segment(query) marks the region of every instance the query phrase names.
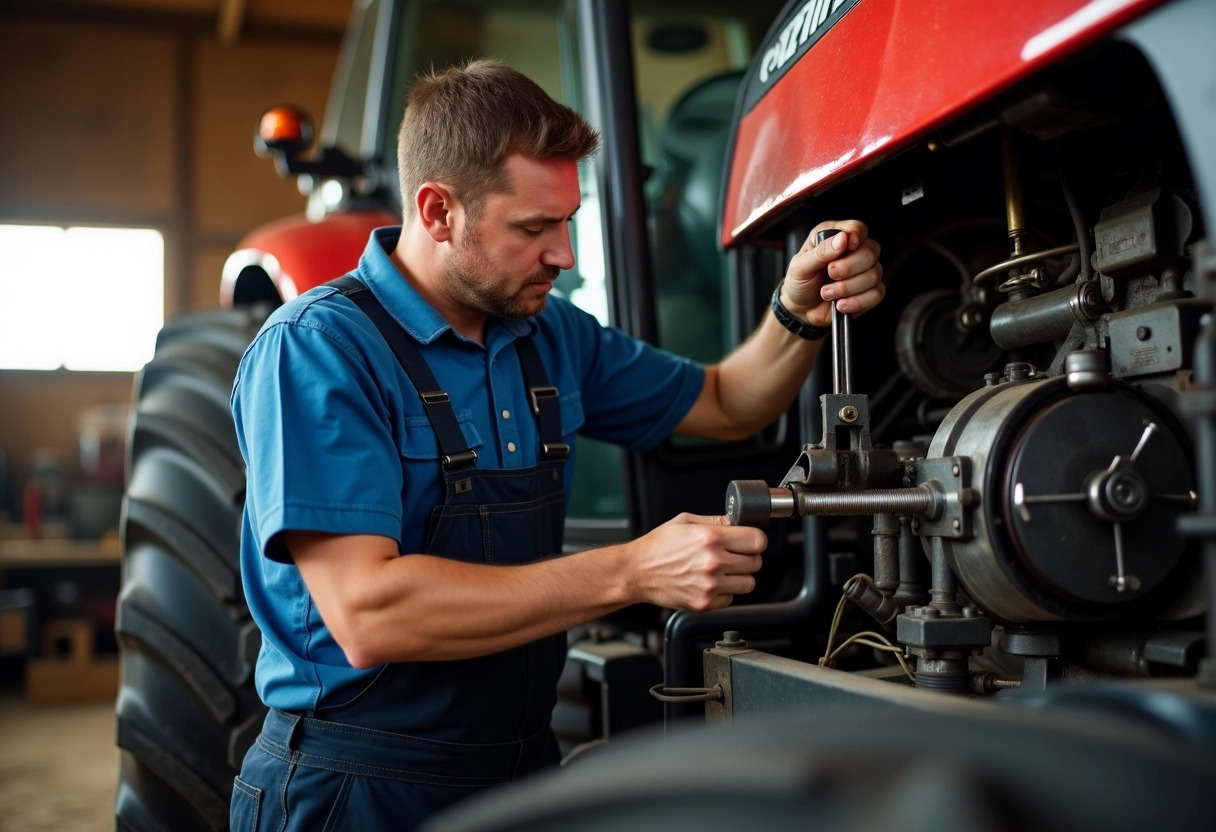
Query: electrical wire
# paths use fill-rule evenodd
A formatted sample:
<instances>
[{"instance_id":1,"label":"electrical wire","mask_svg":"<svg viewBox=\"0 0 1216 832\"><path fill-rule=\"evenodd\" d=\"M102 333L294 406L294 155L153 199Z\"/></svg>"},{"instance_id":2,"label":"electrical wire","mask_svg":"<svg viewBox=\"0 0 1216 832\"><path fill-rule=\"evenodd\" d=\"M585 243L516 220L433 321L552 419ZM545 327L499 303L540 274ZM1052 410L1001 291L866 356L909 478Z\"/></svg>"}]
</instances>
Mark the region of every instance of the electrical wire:
<instances>
[{"instance_id":1,"label":"electrical wire","mask_svg":"<svg viewBox=\"0 0 1216 832\"><path fill-rule=\"evenodd\" d=\"M848 646L855 643L878 650L891 653L897 660L910 681L915 682L915 676L903 655L903 650L894 644L883 635L873 631L862 631L851 636L839 645L828 657L829 661Z\"/></svg>"},{"instance_id":2,"label":"electrical wire","mask_svg":"<svg viewBox=\"0 0 1216 832\"><path fill-rule=\"evenodd\" d=\"M832 666L829 663L832 650L832 645L840 623L845 605L848 600L847 596L843 594L837 606L829 632L824 655L819 661L819 666ZM855 576L849 580L853 580L859 576Z\"/></svg>"},{"instance_id":3,"label":"electrical wire","mask_svg":"<svg viewBox=\"0 0 1216 832\"><path fill-rule=\"evenodd\" d=\"M824 654L818 661L819 666L834 667L834 657L847 647L855 643L893 654L909 679L915 682L915 676L904 658L902 649L894 644L883 635L872 631L862 631L847 638L838 646L833 649L833 643L838 632L844 609L849 599L847 593L842 594L835 611L826 644ZM872 578L863 572L851 577L844 585L845 589L858 580L873 584Z\"/></svg>"}]
</instances>

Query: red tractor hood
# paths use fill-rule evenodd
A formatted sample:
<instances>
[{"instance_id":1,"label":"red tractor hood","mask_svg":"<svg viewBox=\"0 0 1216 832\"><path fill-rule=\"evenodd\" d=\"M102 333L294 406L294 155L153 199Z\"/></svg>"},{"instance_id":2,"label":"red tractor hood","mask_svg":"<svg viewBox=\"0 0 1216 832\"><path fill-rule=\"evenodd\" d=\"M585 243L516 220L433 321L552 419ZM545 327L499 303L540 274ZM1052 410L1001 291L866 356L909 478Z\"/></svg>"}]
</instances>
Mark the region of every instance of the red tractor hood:
<instances>
[{"instance_id":1,"label":"red tractor hood","mask_svg":"<svg viewBox=\"0 0 1216 832\"><path fill-rule=\"evenodd\" d=\"M1124 23L1161 4L1162 0L1023 0L1014 4L975 0L797 0L786 7L749 70L740 97L723 210L721 242L726 247L759 228L791 202L823 190L840 179L871 166L1050 63L1101 38Z\"/></svg>"}]
</instances>

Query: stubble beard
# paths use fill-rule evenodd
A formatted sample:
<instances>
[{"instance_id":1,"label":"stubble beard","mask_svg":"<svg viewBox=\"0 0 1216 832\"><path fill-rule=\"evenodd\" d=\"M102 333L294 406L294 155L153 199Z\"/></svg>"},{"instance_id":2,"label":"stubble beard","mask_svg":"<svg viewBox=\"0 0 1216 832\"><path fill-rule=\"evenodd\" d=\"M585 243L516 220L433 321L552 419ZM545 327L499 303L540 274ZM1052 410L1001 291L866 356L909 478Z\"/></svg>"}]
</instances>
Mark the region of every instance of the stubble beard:
<instances>
[{"instance_id":1,"label":"stubble beard","mask_svg":"<svg viewBox=\"0 0 1216 832\"><path fill-rule=\"evenodd\" d=\"M447 263L448 284L461 304L494 317L506 319L524 318L539 314L547 306L548 293L538 294L529 288L535 284L554 281L561 270L555 266L543 266L528 277L523 288L515 289L516 282L502 277L486 255L474 224L467 225L466 238L463 244L452 252Z\"/></svg>"}]
</instances>

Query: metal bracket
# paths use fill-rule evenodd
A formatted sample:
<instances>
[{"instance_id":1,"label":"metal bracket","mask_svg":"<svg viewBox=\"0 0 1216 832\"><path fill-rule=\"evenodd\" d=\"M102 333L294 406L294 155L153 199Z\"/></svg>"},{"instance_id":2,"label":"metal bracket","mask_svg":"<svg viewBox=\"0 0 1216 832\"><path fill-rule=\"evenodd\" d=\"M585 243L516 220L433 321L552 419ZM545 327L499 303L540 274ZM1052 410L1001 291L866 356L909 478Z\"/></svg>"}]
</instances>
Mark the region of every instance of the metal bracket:
<instances>
[{"instance_id":1,"label":"metal bracket","mask_svg":"<svg viewBox=\"0 0 1216 832\"><path fill-rule=\"evenodd\" d=\"M736 656L755 651L748 647L745 640L738 647L720 641L714 648L705 650L702 661L705 687L720 692L720 697L705 702L705 719L707 723L729 723L733 721L734 709L731 673L731 659Z\"/></svg>"},{"instance_id":2,"label":"metal bracket","mask_svg":"<svg viewBox=\"0 0 1216 832\"><path fill-rule=\"evenodd\" d=\"M868 396L864 394L853 394L836 393L821 395L822 418L824 429L822 447L832 451L842 450L867 451L871 449L870 418ZM845 432L848 436L848 444L843 447L837 441L839 434Z\"/></svg>"},{"instance_id":3,"label":"metal bracket","mask_svg":"<svg viewBox=\"0 0 1216 832\"><path fill-rule=\"evenodd\" d=\"M915 484L924 484L936 481L944 497L942 511L935 519L913 518L911 527L918 536L947 538L957 540L968 540L974 538L973 509L979 505L980 495L972 486L971 460L966 457L945 457L918 460L909 466L915 469Z\"/></svg>"}]
</instances>

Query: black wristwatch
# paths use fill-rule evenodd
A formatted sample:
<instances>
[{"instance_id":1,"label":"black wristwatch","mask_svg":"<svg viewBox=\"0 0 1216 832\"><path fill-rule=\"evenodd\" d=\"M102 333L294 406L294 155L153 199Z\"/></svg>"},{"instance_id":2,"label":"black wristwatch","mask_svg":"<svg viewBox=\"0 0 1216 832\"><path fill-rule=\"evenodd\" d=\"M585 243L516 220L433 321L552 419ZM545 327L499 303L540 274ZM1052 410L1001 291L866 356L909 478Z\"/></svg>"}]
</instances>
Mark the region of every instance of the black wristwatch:
<instances>
[{"instance_id":1,"label":"black wristwatch","mask_svg":"<svg viewBox=\"0 0 1216 832\"><path fill-rule=\"evenodd\" d=\"M806 340L818 340L826 337L831 331L831 327L823 327L810 324L796 317L786 309L780 300L780 292L783 281L779 281L772 296L772 310L777 320L789 331Z\"/></svg>"}]
</instances>

